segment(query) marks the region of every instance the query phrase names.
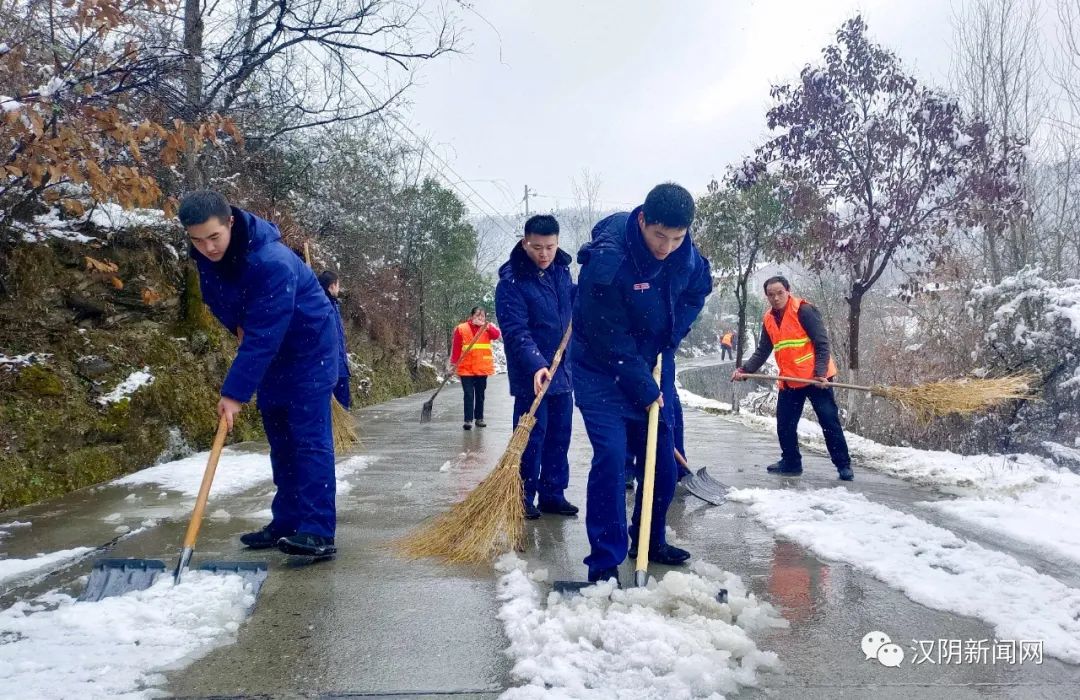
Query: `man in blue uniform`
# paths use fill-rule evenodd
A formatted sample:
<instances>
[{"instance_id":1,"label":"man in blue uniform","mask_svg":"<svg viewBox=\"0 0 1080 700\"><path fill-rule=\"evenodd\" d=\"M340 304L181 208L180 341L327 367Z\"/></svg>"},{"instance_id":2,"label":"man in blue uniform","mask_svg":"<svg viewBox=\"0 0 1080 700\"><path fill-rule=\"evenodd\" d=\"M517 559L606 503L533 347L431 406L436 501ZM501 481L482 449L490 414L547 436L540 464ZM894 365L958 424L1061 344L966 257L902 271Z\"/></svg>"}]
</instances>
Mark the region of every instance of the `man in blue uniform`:
<instances>
[{"instance_id":1,"label":"man in blue uniform","mask_svg":"<svg viewBox=\"0 0 1080 700\"><path fill-rule=\"evenodd\" d=\"M523 241L513 248L509 260L500 267L496 295L496 314L501 324L506 350L510 390L514 398L514 426L529 409L544 382L551 383L536 413L536 422L521 461L525 515L526 519L535 519L546 513L574 516L579 510L563 497L569 478L568 452L572 426L573 400L569 357L564 359L553 377L550 372L550 364L572 317L574 287L570 271L571 256L559 248L559 224L552 215L536 215L525 222Z\"/></svg>"},{"instance_id":2,"label":"man in blue uniform","mask_svg":"<svg viewBox=\"0 0 1080 700\"><path fill-rule=\"evenodd\" d=\"M286 553L319 557L333 555L336 520L334 459L330 397L338 378L338 347L333 308L309 267L282 242L277 226L230 204L220 193L199 190L183 198L178 215L188 234L199 273L203 299L222 325L240 338L240 347L223 383L217 411L232 426L235 415L256 394L270 448L274 482L277 489L271 508L273 521L262 530L241 536L243 544L258 549L276 546Z\"/></svg>"},{"instance_id":3,"label":"man in blue uniform","mask_svg":"<svg viewBox=\"0 0 1080 700\"><path fill-rule=\"evenodd\" d=\"M649 559L665 565L682 565L691 554L665 542L666 513L673 496L677 475L674 453L674 363L665 363L659 388L651 375L660 353L674 353L701 310L712 286L708 262L695 248L688 233L694 214L694 200L687 190L671 182L652 189L641 207L605 218L594 227L593 240L579 251L578 262L582 265L573 316L575 337L572 347L574 393L594 452L588 481L586 525L592 552L585 558L590 582L618 578L618 565L635 552L641 506L641 488L637 493L629 544L625 507L625 467L628 449L634 453L638 480L642 478L646 440L646 422L649 405L661 402Z\"/></svg>"},{"instance_id":4,"label":"man in blue uniform","mask_svg":"<svg viewBox=\"0 0 1080 700\"><path fill-rule=\"evenodd\" d=\"M338 347L338 380L333 392L334 396L341 405L348 410L351 406L350 371L348 363L347 348L342 320L340 314L340 282L338 274L331 270L325 270L317 276L319 282L335 310L334 319L337 331Z\"/></svg>"}]
</instances>

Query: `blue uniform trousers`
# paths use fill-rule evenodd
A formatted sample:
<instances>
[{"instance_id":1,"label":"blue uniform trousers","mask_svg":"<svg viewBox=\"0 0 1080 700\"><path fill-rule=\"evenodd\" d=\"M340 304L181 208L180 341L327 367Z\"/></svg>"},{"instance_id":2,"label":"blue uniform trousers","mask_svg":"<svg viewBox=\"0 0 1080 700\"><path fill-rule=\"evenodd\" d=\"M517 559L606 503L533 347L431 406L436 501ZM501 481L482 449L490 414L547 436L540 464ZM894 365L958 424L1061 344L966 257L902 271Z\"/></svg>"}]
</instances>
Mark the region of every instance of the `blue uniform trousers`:
<instances>
[{"instance_id":1,"label":"blue uniform trousers","mask_svg":"<svg viewBox=\"0 0 1080 700\"><path fill-rule=\"evenodd\" d=\"M287 403L267 403L260 400L258 404L269 443L274 484L277 488L271 507L272 515L271 531L282 536L302 532L329 538L334 538L336 523L335 497L336 493L335 465L330 403L333 386L322 391L293 395Z\"/></svg>"},{"instance_id":2,"label":"blue uniform trousers","mask_svg":"<svg viewBox=\"0 0 1080 700\"><path fill-rule=\"evenodd\" d=\"M553 395L547 394L540 404L535 416L536 422L522 457L520 469L524 488L524 501L533 504L538 493L541 502L556 502L562 499L569 480L568 451L571 439L573 408L573 395L570 391ZM527 413L535 396L514 396L514 421L515 428L521 416Z\"/></svg>"},{"instance_id":3,"label":"blue uniform trousers","mask_svg":"<svg viewBox=\"0 0 1080 700\"><path fill-rule=\"evenodd\" d=\"M628 535L636 540L641 507L642 488L635 493L635 507L628 533L625 502L625 474L628 452L632 453L639 484L643 482L647 427L646 421L626 418L616 413L580 408L593 451L593 457L587 485L586 527L592 551L584 560L591 573L618 566L626 558L629 546ZM674 493L677 473L671 429L663 422L659 425L650 546L651 550L665 543L666 514Z\"/></svg>"}]
</instances>

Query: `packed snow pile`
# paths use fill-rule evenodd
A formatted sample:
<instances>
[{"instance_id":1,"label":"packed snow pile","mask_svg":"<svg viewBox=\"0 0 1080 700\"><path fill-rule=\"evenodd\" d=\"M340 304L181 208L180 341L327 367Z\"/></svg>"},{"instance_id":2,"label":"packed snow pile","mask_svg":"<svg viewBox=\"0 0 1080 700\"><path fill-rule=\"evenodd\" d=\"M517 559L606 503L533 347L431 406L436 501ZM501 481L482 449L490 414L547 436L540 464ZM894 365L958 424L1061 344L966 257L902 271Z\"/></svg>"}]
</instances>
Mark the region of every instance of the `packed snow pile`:
<instances>
[{"instance_id":1,"label":"packed snow pile","mask_svg":"<svg viewBox=\"0 0 1080 700\"><path fill-rule=\"evenodd\" d=\"M94 550L88 547L79 547L71 549L39 554L37 557L26 559L12 559L0 558L0 584L5 584L11 581L23 579L48 572L63 565L73 562L86 556Z\"/></svg>"},{"instance_id":2,"label":"packed snow pile","mask_svg":"<svg viewBox=\"0 0 1080 700\"><path fill-rule=\"evenodd\" d=\"M209 452L201 452L191 456L144 469L116 480L113 484L127 486L155 485L193 497L197 496L208 458ZM272 476L269 456L265 454L238 452L226 449L222 454L214 479L212 496L222 496L241 492L251 487L270 480Z\"/></svg>"},{"instance_id":3,"label":"packed snow pile","mask_svg":"<svg viewBox=\"0 0 1080 700\"><path fill-rule=\"evenodd\" d=\"M708 698L758 685L758 672L780 670L777 654L759 650L750 635L772 628L787 627L787 623L772 606L747 593L739 577L699 561L689 573L673 571L644 588L615 589L609 582L596 585L573 597L551 592L544 603L535 575L530 576L525 562L512 553L499 558L496 567L502 573L497 589L502 604L499 615L510 642L508 653L514 661L512 676L525 684L505 691L502 698ZM728 589L728 603L719 603L715 596L722 587Z\"/></svg>"},{"instance_id":4,"label":"packed snow pile","mask_svg":"<svg viewBox=\"0 0 1080 700\"><path fill-rule=\"evenodd\" d=\"M163 696L164 671L187 665L217 647L234 642L238 628L255 600L253 594L238 575L222 576L192 570L177 587L169 576L163 576L149 589L95 602L77 602L67 595L48 594L36 600L19 602L0 613L0 698L99 698L103 697L146 698Z\"/></svg>"},{"instance_id":5,"label":"packed snow pile","mask_svg":"<svg viewBox=\"0 0 1080 700\"><path fill-rule=\"evenodd\" d=\"M988 549L916 517L870 501L864 495L839 488L807 490L742 489L729 491L728 499L748 505L751 516L778 534L828 560L844 562L905 593L912 600L928 607L981 619L993 626L998 639L1043 640L1046 654L1073 663L1080 663L1080 591L1038 572L1004 553Z\"/></svg>"}]
</instances>

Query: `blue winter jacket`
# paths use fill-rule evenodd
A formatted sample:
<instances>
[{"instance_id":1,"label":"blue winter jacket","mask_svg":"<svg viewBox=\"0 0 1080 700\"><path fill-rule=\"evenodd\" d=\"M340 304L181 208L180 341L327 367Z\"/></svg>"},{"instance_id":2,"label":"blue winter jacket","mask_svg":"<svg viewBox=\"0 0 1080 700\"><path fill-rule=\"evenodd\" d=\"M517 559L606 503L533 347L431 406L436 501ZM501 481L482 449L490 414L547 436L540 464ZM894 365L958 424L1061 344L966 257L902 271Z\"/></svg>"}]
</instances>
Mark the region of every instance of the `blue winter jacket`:
<instances>
[{"instance_id":1,"label":"blue winter jacket","mask_svg":"<svg viewBox=\"0 0 1080 700\"><path fill-rule=\"evenodd\" d=\"M651 373L660 353L674 353L699 314L712 287L709 263L697 250L688 234L684 243L665 260L658 260L648 251L637 223L639 209L614 214L597 223L593 230L593 240L580 249L577 261L582 265L573 316L575 338L572 349L576 403L584 409L616 411L628 418L643 418L647 408L660 394ZM673 426L674 381L673 362L662 373L661 385L665 399L664 421Z\"/></svg>"},{"instance_id":2,"label":"blue winter jacket","mask_svg":"<svg viewBox=\"0 0 1080 700\"><path fill-rule=\"evenodd\" d=\"M539 369L550 366L563 335L571 320L575 288L570 273L571 256L560 248L548 270L540 270L520 245L515 245L508 261L500 267L496 295L496 313L503 335L511 395L529 397L534 395L533 377ZM572 391L572 369L567 350L547 393L560 394Z\"/></svg>"},{"instance_id":3,"label":"blue winter jacket","mask_svg":"<svg viewBox=\"0 0 1080 700\"><path fill-rule=\"evenodd\" d=\"M334 310L333 316L335 324L338 343L338 378L346 378L351 377L351 373L348 362L346 341L342 319L340 313L340 300L327 294L327 298L331 303Z\"/></svg>"},{"instance_id":4,"label":"blue winter jacket","mask_svg":"<svg viewBox=\"0 0 1080 700\"><path fill-rule=\"evenodd\" d=\"M230 245L223 259L215 264L193 248L192 253L198 268L203 299L217 319L233 334L243 328L243 340L222 386L221 395L247 403L258 390L260 402L282 403L294 395L329 390L338 378L338 347L335 323L330 319L333 309L312 271L296 254L282 243L277 226L246 211L234 207Z\"/></svg>"}]
</instances>

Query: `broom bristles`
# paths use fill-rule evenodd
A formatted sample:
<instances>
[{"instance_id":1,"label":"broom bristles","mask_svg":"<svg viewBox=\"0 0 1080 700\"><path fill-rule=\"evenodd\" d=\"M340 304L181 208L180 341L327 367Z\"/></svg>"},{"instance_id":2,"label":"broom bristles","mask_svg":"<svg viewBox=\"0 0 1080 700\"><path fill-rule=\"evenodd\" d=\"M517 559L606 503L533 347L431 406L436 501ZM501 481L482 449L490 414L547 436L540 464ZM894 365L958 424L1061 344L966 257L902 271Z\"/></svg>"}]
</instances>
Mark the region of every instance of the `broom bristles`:
<instances>
[{"instance_id":1,"label":"broom bristles","mask_svg":"<svg viewBox=\"0 0 1080 700\"><path fill-rule=\"evenodd\" d=\"M527 414L522 416L504 453L491 473L459 503L394 543L395 549L408 558L436 557L453 563L479 563L489 561L497 555L512 549L519 550L523 547L524 520L523 487L519 473L521 458L536 420Z\"/></svg>"},{"instance_id":2,"label":"broom bristles","mask_svg":"<svg viewBox=\"0 0 1080 700\"><path fill-rule=\"evenodd\" d=\"M909 387L876 387L874 393L899 403L913 411L923 420L952 414L968 415L988 410L1011 400L1036 398L1032 386L1037 377L1029 374L1017 374L998 378L951 380L945 380Z\"/></svg>"},{"instance_id":3,"label":"broom bristles","mask_svg":"<svg viewBox=\"0 0 1080 700\"><path fill-rule=\"evenodd\" d=\"M334 444L336 453L346 451L359 442L359 437L356 423L353 417L336 398L332 398L332 427Z\"/></svg>"}]
</instances>

